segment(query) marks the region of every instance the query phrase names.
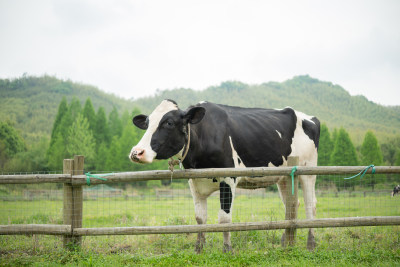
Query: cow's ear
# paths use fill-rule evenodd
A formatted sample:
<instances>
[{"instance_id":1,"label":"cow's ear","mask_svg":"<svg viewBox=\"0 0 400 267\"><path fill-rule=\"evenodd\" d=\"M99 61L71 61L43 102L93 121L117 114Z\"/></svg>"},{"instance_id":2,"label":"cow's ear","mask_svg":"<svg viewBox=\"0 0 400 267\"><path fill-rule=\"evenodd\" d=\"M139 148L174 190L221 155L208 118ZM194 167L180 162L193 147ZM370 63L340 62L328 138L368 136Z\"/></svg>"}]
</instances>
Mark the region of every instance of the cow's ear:
<instances>
[{"instance_id":1,"label":"cow's ear","mask_svg":"<svg viewBox=\"0 0 400 267\"><path fill-rule=\"evenodd\" d=\"M184 119L189 123L194 124L198 123L202 120L204 116L206 111L205 108L201 107L193 107L186 111L184 115Z\"/></svg>"},{"instance_id":2,"label":"cow's ear","mask_svg":"<svg viewBox=\"0 0 400 267\"><path fill-rule=\"evenodd\" d=\"M145 130L148 128L148 117L145 115L136 115L132 120L133 124L139 128Z\"/></svg>"}]
</instances>

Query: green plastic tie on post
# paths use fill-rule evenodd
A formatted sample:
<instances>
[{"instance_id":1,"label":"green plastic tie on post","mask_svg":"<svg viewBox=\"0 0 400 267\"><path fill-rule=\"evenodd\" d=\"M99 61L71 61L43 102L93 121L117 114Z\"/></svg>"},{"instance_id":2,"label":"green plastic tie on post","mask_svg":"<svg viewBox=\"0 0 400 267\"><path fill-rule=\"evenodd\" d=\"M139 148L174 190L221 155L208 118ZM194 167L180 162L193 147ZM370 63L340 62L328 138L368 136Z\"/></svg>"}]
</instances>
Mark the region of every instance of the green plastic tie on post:
<instances>
[{"instance_id":1,"label":"green plastic tie on post","mask_svg":"<svg viewBox=\"0 0 400 267\"><path fill-rule=\"evenodd\" d=\"M292 169L291 173L290 176L291 174L292 184L292 195L294 195L294 175L297 170L297 166L294 166Z\"/></svg>"},{"instance_id":2,"label":"green plastic tie on post","mask_svg":"<svg viewBox=\"0 0 400 267\"><path fill-rule=\"evenodd\" d=\"M90 178L101 179L99 180L107 181L107 179L105 178L101 178L103 177L112 175L112 173L110 174L99 174L93 175L95 174L90 174L90 172L86 172L88 173L85 173L86 177L87 185L90 186Z\"/></svg>"},{"instance_id":3,"label":"green plastic tie on post","mask_svg":"<svg viewBox=\"0 0 400 267\"><path fill-rule=\"evenodd\" d=\"M374 174L375 174L376 170L375 171L375 167L374 165L370 165L366 167L357 174L351 177L345 178L343 179L352 179L360 175L361 175L360 179L362 179L366 173L371 167L372 169L371 173Z\"/></svg>"}]
</instances>

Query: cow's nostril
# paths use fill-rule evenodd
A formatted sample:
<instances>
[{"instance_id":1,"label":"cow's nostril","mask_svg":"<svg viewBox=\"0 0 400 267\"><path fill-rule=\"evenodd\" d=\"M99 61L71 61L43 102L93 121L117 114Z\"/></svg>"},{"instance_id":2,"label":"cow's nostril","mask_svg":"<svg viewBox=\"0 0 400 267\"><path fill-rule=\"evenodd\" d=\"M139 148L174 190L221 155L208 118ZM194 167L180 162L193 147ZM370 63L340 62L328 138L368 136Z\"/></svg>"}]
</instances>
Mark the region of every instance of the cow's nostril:
<instances>
[{"instance_id":1,"label":"cow's nostril","mask_svg":"<svg viewBox=\"0 0 400 267\"><path fill-rule=\"evenodd\" d=\"M144 154L144 150L139 150L138 152L137 150L137 155L140 156L142 156Z\"/></svg>"}]
</instances>

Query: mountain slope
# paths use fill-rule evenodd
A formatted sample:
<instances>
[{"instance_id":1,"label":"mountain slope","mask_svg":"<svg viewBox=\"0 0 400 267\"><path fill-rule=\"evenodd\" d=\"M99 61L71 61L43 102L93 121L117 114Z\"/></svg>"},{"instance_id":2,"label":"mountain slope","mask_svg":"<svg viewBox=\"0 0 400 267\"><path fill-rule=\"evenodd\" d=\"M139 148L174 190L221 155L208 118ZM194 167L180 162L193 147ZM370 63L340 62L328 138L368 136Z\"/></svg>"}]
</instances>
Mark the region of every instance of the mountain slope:
<instances>
[{"instance_id":1,"label":"mountain slope","mask_svg":"<svg viewBox=\"0 0 400 267\"><path fill-rule=\"evenodd\" d=\"M154 97L142 98L134 101L135 106L147 114L164 99L174 99L179 105L183 109L190 105L204 100L224 104L247 107L281 108L289 106L308 114L316 116L330 128L343 127L350 132L354 142L360 145L366 131L370 129L374 131L380 140L400 134L400 106L387 107L371 102L363 96L352 96L340 86L327 82L323 82L308 76L299 76L281 83L272 82L256 85L250 85L233 81L225 82L218 86L210 87L202 91L196 91L189 89L179 89L159 91Z\"/></svg>"},{"instance_id":2,"label":"mountain slope","mask_svg":"<svg viewBox=\"0 0 400 267\"><path fill-rule=\"evenodd\" d=\"M115 105L120 113L126 110L131 111L137 106L143 113L148 114L164 99L174 99L182 109L204 100L224 104L247 107L281 108L289 106L308 114L316 116L331 129L343 126L350 132L353 141L357 145L361 144L366 131L371 129L375 132L381 143L396 135L400 135L400 106L387 107L371 102L363 96L352 96L343 88L328 82L319 81L308 76L299 76L281 83L271 82L260 84L250 85L235 81L228 81L201 91L183 88L159 91L153 96L130 101L103 92L95 87L58 79L50 76L36 77L23 77L15 80L0 79L0 121L8 120L14 122L15 127L20 131L29 144L37 141L44 136L49 137L59 103L63 97L67 97L69 103L74 96L83 104L86 99L90 97L96 111L102 105L108 113Z\"/></svg>"},{"instance_id":3,"label":"mountain slope","mask_svg":"<svg viewBox=\"0 0 400 267\"><path fill-rule=\"evenodd\" d=\"M67 98L69 103L74 96L83 104L89 96L96 111L100 106L104 107L107 113L111 111L114 105L120 111L133 109L132 103L129 101L110 94L107 94L92 86L84 85L58 79L50 76L36 77L25 77L12 80L4 79L0 79L0 120L4 121L8 120L14 123L14 125L22 134L25 140L29 143L35 142L44 136L46 137L50 136L51 131L55 117L57 113L58 106L63 97Z\"/></svg>"}]
</instances>

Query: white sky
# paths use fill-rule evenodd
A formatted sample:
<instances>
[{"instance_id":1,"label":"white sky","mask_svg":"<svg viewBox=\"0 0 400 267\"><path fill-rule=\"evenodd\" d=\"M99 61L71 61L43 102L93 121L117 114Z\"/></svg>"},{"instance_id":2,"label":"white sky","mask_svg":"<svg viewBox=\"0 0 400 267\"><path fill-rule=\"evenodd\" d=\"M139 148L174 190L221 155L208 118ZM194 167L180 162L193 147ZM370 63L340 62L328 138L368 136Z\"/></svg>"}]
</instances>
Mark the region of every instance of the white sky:
<instances>
[{"instance_id":1,"label":"white sky","mask_svg":"<svg viewBox=\"0 0 400 267\"><path fill-rule=\"evenodd\" d=\"M127 98L136 98L154 93L156 89L171 89L179 87L203 89L227 80L237 80L247 83L280 82L298 75L308 74L315 78L341 85L353 95L362 94L372 101L386 105L400 105L400 1L394 0L359 1L347 0L324 1L208 0L195 1L185 0L102 1L96 0L0 0L0 78L19 78L25 71L29 75L54 75L61 78L96 86L103 90Z\"/></svg>"}]
</instances>

